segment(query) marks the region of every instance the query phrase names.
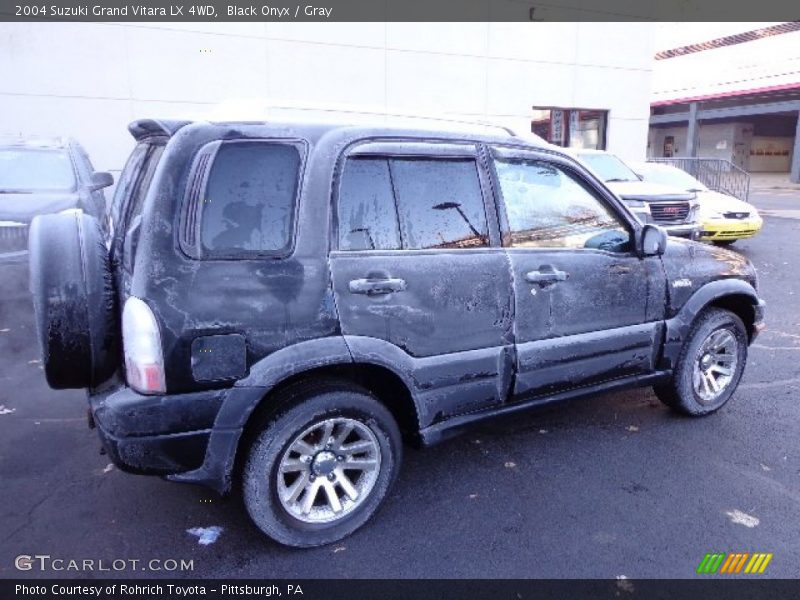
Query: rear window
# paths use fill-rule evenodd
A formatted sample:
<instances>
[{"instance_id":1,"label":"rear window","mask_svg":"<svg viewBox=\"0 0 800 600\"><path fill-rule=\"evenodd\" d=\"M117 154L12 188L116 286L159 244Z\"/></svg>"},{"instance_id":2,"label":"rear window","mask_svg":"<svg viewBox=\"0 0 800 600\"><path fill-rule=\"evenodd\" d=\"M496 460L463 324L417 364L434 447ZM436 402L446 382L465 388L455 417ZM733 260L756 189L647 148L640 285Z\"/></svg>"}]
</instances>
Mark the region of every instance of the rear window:
<instances>
[{"instance_id":1,"label":"rear window","mask_svg":"<svg viewBox=\"0 0 800 600\"><path fill-rule=\"evenodd\" d=\"M4 192L27 191L70 191L74 189L76 184L74 168L70 157L66 151L58 150L18 148L0 148L0 191Z\"/></svg>"},{"instance_id":2,"label":"rear window","mask_svg":"<svg viewBox=\"0 0 800 600\"><path fill-rule=\"evenodd\" d=\"M200 202L200 241L204 256L235 256L243 253L280 254L287 252L291 244L291 237L301 158L297 147L290 144L259 142L227 142L220 146L214 158Z\"/></svg>"}]
</instances>

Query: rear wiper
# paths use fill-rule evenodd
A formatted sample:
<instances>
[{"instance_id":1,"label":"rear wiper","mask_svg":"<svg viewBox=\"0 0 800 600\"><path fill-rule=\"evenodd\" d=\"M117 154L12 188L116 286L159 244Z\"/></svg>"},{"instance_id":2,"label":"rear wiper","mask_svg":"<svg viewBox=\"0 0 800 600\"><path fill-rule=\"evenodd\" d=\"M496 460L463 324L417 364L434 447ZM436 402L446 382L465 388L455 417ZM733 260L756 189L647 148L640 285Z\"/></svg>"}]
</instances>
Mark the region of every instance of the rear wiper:
<instances>
[{"instance_id":1,"label":"rear wiper","mask_svg":"<svg viewBox=\"0 0 800 600\"><path fill-rule=\"evenodd\" d=\"M634 181L634 180L622 178L613 178L605 180L607 182L625 182Z\"/></svg>"},{"instance_id":2,"label":"rear wiper","mask_svg":"<svg viewBox=\"0 0 800 600\"><path fill-rule=\"evenodd\" d=\"M5 194L30 194L34 192L24 190L4 189L0 189L0 193Z\"/></svg>"}]
</instances>

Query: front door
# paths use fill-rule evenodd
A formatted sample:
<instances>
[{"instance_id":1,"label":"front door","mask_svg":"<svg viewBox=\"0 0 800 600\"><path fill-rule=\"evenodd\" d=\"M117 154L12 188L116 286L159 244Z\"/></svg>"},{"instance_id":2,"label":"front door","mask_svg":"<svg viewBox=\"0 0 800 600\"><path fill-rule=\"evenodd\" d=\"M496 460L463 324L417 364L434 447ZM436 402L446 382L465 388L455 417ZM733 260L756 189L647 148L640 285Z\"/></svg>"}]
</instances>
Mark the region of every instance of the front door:
<instances>
[{"instance_id":1,"label":"front door","mask_svg":"<svg viewBox=\"0 0 800 600\"><path fill-rule=\"evenodd\" d=\"M389 142L365 144L350 153L342 166L336 195L338 230L330 261L335 299L343 333L356 360L385 361L390 368L408 375L419 396L429 400L421 403L423 427L437 419L497 404L505 399L513 370L511 332L512 318L510 273L506 254L500 246L497 223L485 172L478 163L475 144Z\"/></svg>"},{"instance_id":2,"label":"front door","mask_svg":"<svg viewBox=\"0 0 800 600\"><path fill-rule=\"evenodd\" d=\"M544 155L497 151L493 162L502 199L501 210L504 240L511 263L515 298L515 336L517 355L517 372L515 391L517 395L543 395L571 388L594 385L610 379L653 371L659 322L652 306L648 307L651 281L664 279L658 257L642 259L634 251L634 223L570 163Z\"/></svg>"}]
</instances>

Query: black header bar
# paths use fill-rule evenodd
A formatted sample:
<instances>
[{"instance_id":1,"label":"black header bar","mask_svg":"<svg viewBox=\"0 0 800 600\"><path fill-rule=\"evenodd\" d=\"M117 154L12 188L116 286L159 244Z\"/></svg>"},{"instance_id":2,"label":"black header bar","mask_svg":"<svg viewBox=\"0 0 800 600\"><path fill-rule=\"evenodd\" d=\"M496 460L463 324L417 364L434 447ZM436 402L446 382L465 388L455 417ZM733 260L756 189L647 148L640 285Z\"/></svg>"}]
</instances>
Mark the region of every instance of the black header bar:
<instances>
[{"instance_id":1,"label":"black header bar","mask_svg":"<svg viewBox=\"0 0 800 600\"><path fill-rule=\"evenodd\" d=\"M800 4L795 0L761 0L757 2L745 2L734 0L543 0L358 0L139 0L0 0L0 21L55 21L184 22L266 22L270 21L343 22L445 22L634 21L800 21Z\"/></svg>"}]
</instances>

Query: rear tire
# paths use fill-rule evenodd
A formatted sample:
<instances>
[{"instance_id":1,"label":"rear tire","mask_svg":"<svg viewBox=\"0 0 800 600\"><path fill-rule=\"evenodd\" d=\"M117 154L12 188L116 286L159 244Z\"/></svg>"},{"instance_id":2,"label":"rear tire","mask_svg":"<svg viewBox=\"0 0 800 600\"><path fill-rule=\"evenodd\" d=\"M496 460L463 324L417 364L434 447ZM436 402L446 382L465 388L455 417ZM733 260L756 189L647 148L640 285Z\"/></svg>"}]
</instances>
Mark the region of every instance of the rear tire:
<instances>
[{"instance_id":1,"label":"rear tire","mask_svg":"<svg viewBox=\"0 0 800 600\"><path fill-rule=\"evenodd\" d=\"M711 308L700 313L693 325L679 357L673 378L669 383L653 386L657 397L666 405L680 413L691 416L702 416L713 413L726 403L735 391L741 378L747 359L748 337L744 324L738 316L727 310Z\"/></svg>"},{"instance_id":2,"label":"rear tire","mask_svg":"<svg viewBox=\"0 0 800 600\"><path fill-rule=\"evenodd\" d=\"M288 388L276 402L284 408L261 424L261 430L250 447L243 474L243 495L245 506L253 521L265 534L281 544L296 547L312 547L333 543L349 535L366 523L377 510L395 480L401 463L402 441L396 422L389 411L369 392L360 387L338 382L312 382Z\"/></svg>"},{"instance_id":3,"label":"rear tire","mask_svg":"<svg viewBox=\"0 0 800 600\"><path fill-rule=\"evenodd\" d=\"M94 387L109 378L117 368L119 360L118 342L119 334L113 279L102 229L94 217L77 212L36 216L31 224L29 242L30 284L45 375L50 386L57 389Z\"/></svg>"}]
</instances>

